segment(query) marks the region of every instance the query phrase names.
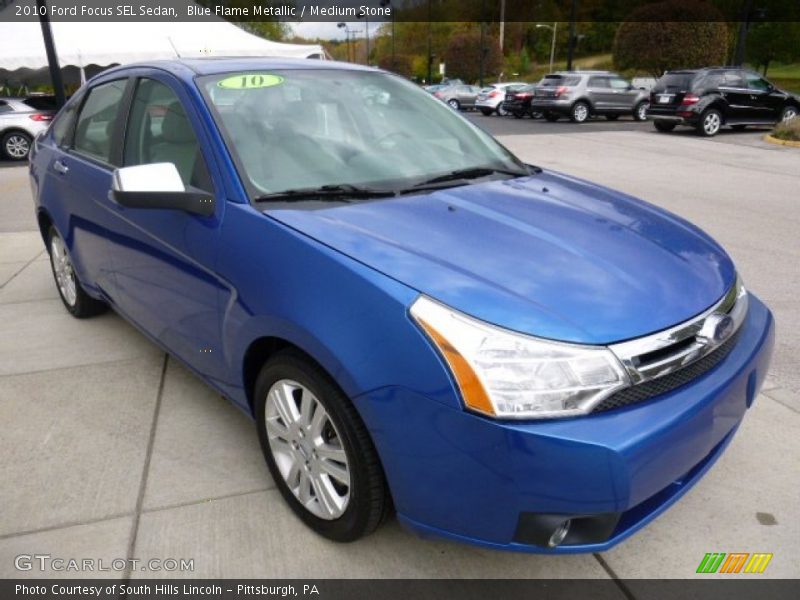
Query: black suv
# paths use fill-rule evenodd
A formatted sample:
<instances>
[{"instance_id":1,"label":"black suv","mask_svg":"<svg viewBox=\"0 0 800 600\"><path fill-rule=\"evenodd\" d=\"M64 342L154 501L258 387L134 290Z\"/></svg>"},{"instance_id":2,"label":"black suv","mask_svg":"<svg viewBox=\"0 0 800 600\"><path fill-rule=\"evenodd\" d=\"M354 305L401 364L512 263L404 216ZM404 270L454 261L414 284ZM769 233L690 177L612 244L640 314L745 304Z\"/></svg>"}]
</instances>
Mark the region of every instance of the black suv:
<instances>
[{"instance_id":1,"label":"black suv","mask_svg":"<svg viewBox=\"0 0 800 600\"><path fill-rule=\"evenodd\" d=\"M736 129L742 129L748 125L774 124L782 120L787 120L800 114L800 98L777 88L761 76L753 72L733 67L719 67L687 70L670 71L657 81L651 92L648 116L654 119L654 126L658 131L667 132L679 125L695 127L699 134L706 136L714 136L723 125L729 125Z\"/></svg>"}]
</instances>

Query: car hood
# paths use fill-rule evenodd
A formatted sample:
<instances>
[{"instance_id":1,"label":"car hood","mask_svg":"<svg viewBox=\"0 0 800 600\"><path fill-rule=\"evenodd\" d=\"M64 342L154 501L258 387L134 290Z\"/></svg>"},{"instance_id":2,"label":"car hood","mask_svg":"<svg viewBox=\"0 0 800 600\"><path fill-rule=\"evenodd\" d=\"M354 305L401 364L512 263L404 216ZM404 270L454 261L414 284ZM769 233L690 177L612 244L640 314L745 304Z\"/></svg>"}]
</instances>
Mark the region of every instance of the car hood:
<instances>
[{"instance_id":1,"label":"car hood","mask_svg":"<svg viewBox=\"0 0 800 600\"><path fill-rule=\"evenodd\" d=\"M733 264L722 248L703 232L677 216L626 195L564 175L546 172L530 177L476 184L417 195L343 205L278 207L265 211L269 216L453 308L499 326L550 339L589 344L604 344L634 338L670 327L700 313L720 299L736 279Z\"/></svg>"}]
</instances>

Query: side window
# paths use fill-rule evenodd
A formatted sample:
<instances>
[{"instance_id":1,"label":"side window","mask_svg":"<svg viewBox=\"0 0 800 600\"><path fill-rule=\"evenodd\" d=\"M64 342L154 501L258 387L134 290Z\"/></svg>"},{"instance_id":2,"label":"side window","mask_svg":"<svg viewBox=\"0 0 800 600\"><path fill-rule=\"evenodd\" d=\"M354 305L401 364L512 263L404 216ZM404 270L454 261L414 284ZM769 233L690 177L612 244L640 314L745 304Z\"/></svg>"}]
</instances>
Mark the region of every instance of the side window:
<instances>
[{"instance_id":1,"label":"side window","mask_svg":"<svg viewBox=\"0 0 800 600\"><path fill-rule=\"evenodd\" d=\"M0 100L0 114L12 111L11 107L8 106L7 102Z\"/></svg>"},{"instance_id":2,"label":"side window","mask_svg":"<svg viewBox=\"0 0 800 600\"><path fill-rule=\"evenodd\" d=\"M746 86L744 81L740 74L732 71L724 72L723 79L721 84L723 87L734 88L745 88Z\"/></svg>"},{"instance_id":3,"label":"side window","mask_svg":"<svg viewBox=\"0 0 800 600\"><path fill-rule=\"evenodd\" d=\"M626 90L629 88L629 84L626 80L619 78L613 78L609 80L611 88L618 90Z\"/></svg>"},{"instance_id":4,"label":"side window","mask_svg":"<svg viewBox=\"0 0 800 600\"><path fill-rule=\"evenodd\" d=\"M74 124L78 109L81 103L80 98L75 98L67 104L63 110L58 115L52 125L53 134L53 138L56 144L60 147L67 147L69 144L71 131Z\"/></svg>"},{"instance_id":5,"label":"side window","mask_svg":"<svg viewBox=\"0 0 800 600\"><path fill-rule=\"evenodd\" d=\"M152 79L140 79L135 90L125 139L124 154L124 166L168 162L175 165L185 186L197 188L206 191L212 191L210 177L200 149L200 145L182 104L173 91L165 85Z\"/></svg>"},{"instance_id":6,"label":"side window","mask_svg":"<svg viewBox=\"0 0 800 600\"><path fill-rule=\"evenodd\" d=\"M604 77L591 77L588 81L587 86L591 88L605 88L609 87L608 79Z\"/></svg>"},{"instance_id":7,"label":"side window","mask_svg":"<svg viewBox=\"0 0 800 600\"><path fill-rule=\"evenodd\" d=\"M82 107L78 118L73 146L75 150L106 163L111 163L111 141L126 83L126 80L119 80L96 86L89 91L87 98Z\"/></svg>"},{"instance_id":8,"label":"side window","mask_svg":"<svg viewBox=\"0 0 800 600\"><path fill-rule=\"evenodd\" d=\"M768 82L759 76L751 73L747 73L746 76L747 87L752 90L768 92L770 87Z\"/></svg>"}]
</instances>

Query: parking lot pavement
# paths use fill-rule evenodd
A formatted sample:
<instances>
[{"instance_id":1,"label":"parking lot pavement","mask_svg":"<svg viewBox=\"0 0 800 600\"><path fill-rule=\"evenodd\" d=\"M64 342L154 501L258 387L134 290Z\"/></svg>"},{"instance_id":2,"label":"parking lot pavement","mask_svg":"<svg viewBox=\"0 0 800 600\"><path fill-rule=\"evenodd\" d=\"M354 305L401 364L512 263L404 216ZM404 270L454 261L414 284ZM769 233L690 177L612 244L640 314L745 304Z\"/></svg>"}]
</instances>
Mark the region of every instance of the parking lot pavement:
<instances>
[{"instance_id":1,"label":"parking lot pavement","mask_svg":"<svg viewBox=\"0 0 800 600\"><path fill-rule=\"evenodd\" d=\"M549 557L502 553L438 541L423 541L407 533L393 520L365 541L347 545L332 544L312 534L287 510L262 461L252 422L112 313L87 321L72 320L59 304L30 207L24 168L0 168L1 211L16 225L0 235L0 421L6 425L0 440L3 485L0 489L0 577L41 576L40 572L17 573L12 560L21 552L80 558L194 558L195 572L172 575L208 577L633 577L692 577L705 552L769 552L775 555L762 577L800 577L800 511L795 487L800 475L800 413L797 359L800 343L798 215L800 155L787 149L762 146L751 134L721 143L683 135L659 136L640 124L589 123L589 127L541 123L487 118L496 127L527 127L532 135L501 135L501 141L528 161L622 189L677 212L705 228L731 251L748 285L774 309L779 327L773 372L730 447L706 477L675 506L635 536L599 558L591 555ZM164 573L134 572L133 577L160 576ZM7 188L20 195L9 202Z\"/></svg>"}]
</instances>

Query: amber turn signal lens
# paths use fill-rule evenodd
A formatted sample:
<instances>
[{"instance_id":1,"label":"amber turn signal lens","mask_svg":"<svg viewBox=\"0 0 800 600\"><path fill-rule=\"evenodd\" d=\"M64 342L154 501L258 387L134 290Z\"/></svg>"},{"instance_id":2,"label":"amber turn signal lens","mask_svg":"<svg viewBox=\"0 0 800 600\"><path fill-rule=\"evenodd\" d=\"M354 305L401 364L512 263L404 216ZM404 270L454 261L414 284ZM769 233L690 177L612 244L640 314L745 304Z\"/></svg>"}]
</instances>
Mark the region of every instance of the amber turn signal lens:
<instances>
[{"instance_id":1,"label":"amber turn signal lens","mask_svg":"<svg viewBox=\"0 0 800 600\"><path fill-rule=\"evenodd\" d=\"M490 416L495 416L495 412L484 387L467 361L452 345L449 341L427 322L417 316L418 321L443 355L451 370L459 387L465 403L471 409Z\"/></svg>"}]
</instances>

